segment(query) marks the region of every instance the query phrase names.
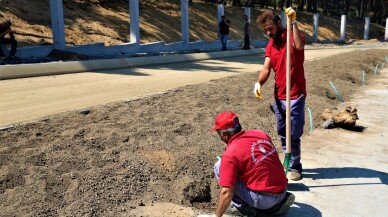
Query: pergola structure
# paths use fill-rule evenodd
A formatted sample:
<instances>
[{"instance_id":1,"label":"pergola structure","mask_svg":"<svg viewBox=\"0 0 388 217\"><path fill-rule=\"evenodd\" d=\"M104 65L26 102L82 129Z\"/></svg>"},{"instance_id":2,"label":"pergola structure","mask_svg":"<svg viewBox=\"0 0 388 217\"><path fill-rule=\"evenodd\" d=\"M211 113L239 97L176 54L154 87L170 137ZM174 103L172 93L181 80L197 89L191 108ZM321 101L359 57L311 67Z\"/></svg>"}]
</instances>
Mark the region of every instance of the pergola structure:
<instances>
[{"instance_id":1,"label":"pergola structure","mask_svg":"<svg viewBox=\"0 0 388 217\"><path fill-rule=\"evenodd\" d=\"M130 28L130 42L111 46L105 46L103 42L99 42L91 44L72 46L66 46L64 26L63 5L63 0L50 0L50 7L53 41L53 45L25 47L18 49L17 56L21 58L38 57L45 57L54 49L78 53L91 56L100 56L124 54L149 53L174 52L184 51L201 50L207 51L212 50L221 50L221 44L218 40L211 42L201 40L193 42L189 42L189 0L181 0L181 41L168 44L162 41L144 44L140 44L140 37L139 0L129 0ZM317 42L318 34L318 22L319 14L314 14L313 24L313 40ZM341 28L339 41L345 41L345 36L346 18L344 14L341 20ZM267 39L253 39L250 44L254 47L265 47ZM228 41L228 48L233 49L240 48L241 44L238 40L232 39ZM224 4L217 4L217 19L219 22L224 14ZM366 18L364 39L368 39L369 25L369 18ZM244 7L244 13L250 17L251 11L249 7ZM281 14L282 23L285 27L285 15L283 11ZM385 38L388 39L388 18Z\"/></svg>"},{"instance_id":2,"label":"pergola structure","mask_svg":"<svg viewBox=\"0 0 388 217\"><path fill-rule=\"evenodd\" d=\"M17 56L22 58L35 57L45 57L54 49L78 53L91 56L98 56L124 54L149 53L172 52L196 50L217 50L221 48L221 44L218 40L211 42L201 40L193 42L189 42L189 0L181 0L181 40L177 42L166 44L163 41L144 44L140 44L140 37L139 0L129 0L129 10L130 18L129 22L130 28L130 42L111 46L105 46L103 42L97 42L92 44L88 44L72 46L66 46L66 43L64 27L63 0L50 0L50 9L53 41L53 45L18 48ZM239 48L241 43L237 40L232 39L228 41L228 47L232 49ZM217 4L217 18L219 22L224 12L224 4ZM266 43L266 39L261 40L252 40L251 45L255 47L263 47ZM244 8L244 13L250 17L250 7Z\"/></svg>"},{"instance_id":3,"label":"pergola structure","mask_svg":"<svg viewBox=\"0 0 388 217\"><path fill-rule=\"evenodd\" d=\"M54 48L64 50L66 46L64 27L63 6L62 0L50 0L51 18L53 36L53 40ZM130 26L130 43L138 45L140 44L140 39L139 16L139 0L129 0ZM188 4L189 0L181 0L181 40L185 46L189 44L189 15ZM224 5L219 3L218 8L218 21L224 12ZM250 16L250 8L246 8L246 14Z\"/></svg>"}]
</instances>

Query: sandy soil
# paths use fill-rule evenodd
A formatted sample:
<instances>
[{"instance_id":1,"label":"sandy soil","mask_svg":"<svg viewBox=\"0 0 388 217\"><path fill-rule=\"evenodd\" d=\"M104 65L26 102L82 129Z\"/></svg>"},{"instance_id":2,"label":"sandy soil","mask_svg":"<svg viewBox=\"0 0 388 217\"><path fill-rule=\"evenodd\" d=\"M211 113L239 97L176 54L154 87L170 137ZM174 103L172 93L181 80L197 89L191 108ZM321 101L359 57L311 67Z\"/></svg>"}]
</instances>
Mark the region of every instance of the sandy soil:
<instances>
[{"instance_id":1,"label":"sandy soil","mask_svg":"<svg viewBox=\"0 0 388 217\"><path fill-rule=\"evenodd\" d=\"M218 191L213 175L212 166L217 156L222 152L223 146L216 136L208 132L217 113L224 110L232 110L239 114L244 128L258 128L267 131L276 144L279 145L274 126L274 117L269 107L273 98L269 96L259 102L252 97L251 90L252 82L256 79L257 73L246 73L239 75L175 89L163 95L157 95L135 101L111 103L91 108L89 114L80 114L77 110L59 114L44 122L29 123L8 131L0 132L0 206L4 216L48 216L52 215L105 216L136 215L137 210L162 203L170 203L204 209L214 208ZM313 112L314 128L319 127L321 121L318 115L326 108L334 108L339 102L327 81L332 81L346 101L360 86L362 69L366 69L367 80L372 79L375 63L384 63L387 49L360 50L305 63L308 90L307 105ZM263 91L270 93L273 86L270 81ZM309 127L306 123L305 132L309 132Z\"/></svg>"},{"instance_id":2,"label":"sandy soil","mask_svg":"<svg viewBox=\"0 0 388 217\"><path fill-rule=\"evenodd\" d=\"M90 72L53 76L46 76L30 78L5 80L0 82L0 127L49 118L49 116L62 112L85 109L90 107L118 101L130 100L158 93L160 94L175 88L206 82L215 79L247 73L257 72L262 66L263 61L262 50L260 50L261 55L243 56L223 59L211 60L158 66ZM348 52L357 49L353 48L326 49L319 48L319 50L314 49L306 51L306 61L309 61L338 53Z\"/></svg>"}]
</instances>

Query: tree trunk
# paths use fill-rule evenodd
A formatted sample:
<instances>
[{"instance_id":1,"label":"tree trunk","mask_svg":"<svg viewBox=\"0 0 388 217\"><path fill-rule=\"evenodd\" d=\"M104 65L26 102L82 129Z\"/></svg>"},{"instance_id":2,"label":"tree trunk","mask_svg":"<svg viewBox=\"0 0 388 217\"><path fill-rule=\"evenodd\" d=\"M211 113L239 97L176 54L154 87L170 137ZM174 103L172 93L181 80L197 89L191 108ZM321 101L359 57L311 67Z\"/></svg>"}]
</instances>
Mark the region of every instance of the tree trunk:
<instances>
[{"instance_id":1,"label":"tree trunk","mask_svg":"<svg viewBox=\"0 0 388 217\"><path fill-rule=\"evenodd\" d=\"M291 7L292 1L293 0L287 0L286 7L288 7L286 8Z\"/></svg>"},{"instance_id":2,"label":"tree trunk","mask_svg":"<svg viewBox=\"0 0 388 217\"><path fill-rule=\"evenodd\" d=\"M383 24L383 20L385 12L384 4L384 0L375 0L375 3L373 9L373 16L372 20L377 23L382 25Z\"/></svg>"},{"instance_id":3,"label":"tree trunk","mask_svg":"<svg viewBox=\"0 0 388 217\"><path fill-rule=\"evenodd\" d=\"M304 11L304 7L306 0L299 0L299 2L297 10L303 12Z\"/></svg>"},{"instance_id":4,"label":"tree trunk","mask_svg":"<svg viewBox=\"0 0 388 217\"><path fill-rule=\"evenodd\" d=\"M368 0L358 0L357 3L357 18L361 19L362 20L364 19L368 12L367 10L368 6Z\"/></svg>"},{"instance_id":5,"label":"tree trunk","mask_svg":"<svg viewBox=\"0 0 388 217\"><path fill-rule=\"evenodd\" d=\"M318 4L318 0L307 0L307 10L308 12L317 13L317 9L318 5L316 4Z\"/></svg>"},{"instance_id":6,"label":"tree trunk","mask_svg":"<svg viewBox=\"0 0 388 217\"><path fill-rule=\"evenodd\" d=\"M342 12L342 15L348 15L349 9L351 4L351 0L345 0L344 8Z\"/></svg>"}]
</instances>

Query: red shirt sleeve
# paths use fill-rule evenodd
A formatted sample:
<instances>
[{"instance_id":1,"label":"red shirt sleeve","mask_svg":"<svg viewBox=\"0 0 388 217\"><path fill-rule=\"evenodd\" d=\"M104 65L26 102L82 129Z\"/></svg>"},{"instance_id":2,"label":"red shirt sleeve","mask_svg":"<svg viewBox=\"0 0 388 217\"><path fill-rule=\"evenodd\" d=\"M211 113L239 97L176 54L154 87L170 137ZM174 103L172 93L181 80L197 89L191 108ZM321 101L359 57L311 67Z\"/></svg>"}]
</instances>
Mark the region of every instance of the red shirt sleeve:
<instances>
[{"instance_id":1,"label":"red shirt sleeve","mask_svg":"<svg viewBox=\"0 0 388 217\"><path fill-rule=\"evenodd\" d=\"M270 57L271 55L271 49L273 45L273 40L271 39L268 43L266 47L265 56L266 57Z\"/></svg>"},{"instance_id":2,"label":"red shirt sleeve","mask_svg":"<svg viewBox=\"0 0 388 217\"><path fill-rule=\"evenodd\" d=\"M225 187L234 187L235 185L238 173L238 169L237 162L234 158L226 155L223 155L221 159L220 174L220 178L219 185Z\"/></svg>"}]
</instances>

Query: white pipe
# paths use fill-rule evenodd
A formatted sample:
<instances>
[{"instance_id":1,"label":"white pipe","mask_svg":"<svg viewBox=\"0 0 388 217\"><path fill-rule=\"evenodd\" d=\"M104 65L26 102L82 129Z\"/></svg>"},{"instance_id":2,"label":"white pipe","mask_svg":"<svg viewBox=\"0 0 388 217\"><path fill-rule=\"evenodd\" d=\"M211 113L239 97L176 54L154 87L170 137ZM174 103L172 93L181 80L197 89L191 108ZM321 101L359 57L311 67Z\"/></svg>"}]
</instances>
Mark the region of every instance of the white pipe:
<instances>
[{"instance_id":1,"label":"white pipe","mask_svg":"<svg viewBox=\"0 0 388 217\"><path fill-rule=\"evenodd\" d=\"M184 45L188 46L189 42L189 17L188 4L188 0L181 0L181 40L182 40Z\"/></svg>"},{"instance_id":2,"label":"white pipe","mask_svg":"<svg viewBox=\"0 0 388 217\"><path fill-rule=\"evenodd\" d=\"M244 10L244 14L247 15L249 20L251 20L251 8L249 7L245 7Z\"/></svg>"},{"instance_id":3,"label":"white pipe","mask_svg":"<svg viewBox=\"0 0 388 217\"><path fill-rule=\"evenodd\" d=\"M369 39L369 31L370 21L370 17L365 17L365 21L364 32L364 39L367 40Z\"/></svg>"},{"instance_id":4,"label":"white pipe","mask_svg":"<svg viewBox=\"0 0 388 217\"><path fill-rule=\"evenodd\" d=\"M222 4L218 4L217 7L217 18L218 22L217 25L220 21L221 23L221 18L224 14L224 5Z\"/></svg>"},{"instance_id":5,"label":"white pipe","mask_svg":"<svg viewBox=\"0 0 388 217\"><path fill-rule=\"evenodd\" d=\"M139 0L129 0L130 18L130 41L133 43L137 43L135 44L140 45L140 37L139 18Z\"/></svg>"},{"instance_id":6,"label":"white pipe","mask_svg":"<svg viewBox=\"0 0 388 217\"><path fill-rule=\"evenodd\" d=\"M318 30L319 14L317 13L316 12L313 16L313 41L316 42L317 42L318 36Z\"/></svg>"},{"instance_id":7,"label":"white pipe","mask_svg":"<svg viewBox=\"0 0 388 217\"><path fill-rule=\"evenodd\" d=\"M283 27L286 27L287 24L286 21L287 23L286 19L286 15L284 11L281 11L281 22Z\"/></svg>"},{"instance_id":8,"label":"white pipe","mask_svg":"<svg viewBox=\"0 0 388 217\"><path fill-rule=\"evenodd\" d=\"M386 20L385 36L385 40L388 40L388 17Z\"/></svg>"},{"instance_id":9,"label":"white pipe","mask_svg":"<svg viewBox=\"0 0 388 217\"><path fill-rule=\"evenodd\" d=\"M63 11L63 7L62 0L50 0L50 4L51 22L52 28L53 40L54 48L64 50L66 45L65 42L64 22Z\"/></svg>"},{"instance_id":10,"label":"white pipe","mask_svg":"<svg viewBox=\"0 0 388 217\"><path fill-rule=\"evenodd\" d=\"M346 21L346 15L342 15L341 18L341 26L340 37L339 41L344 42L345 42L345 37Z\"/></svg>"}]
</instances>

